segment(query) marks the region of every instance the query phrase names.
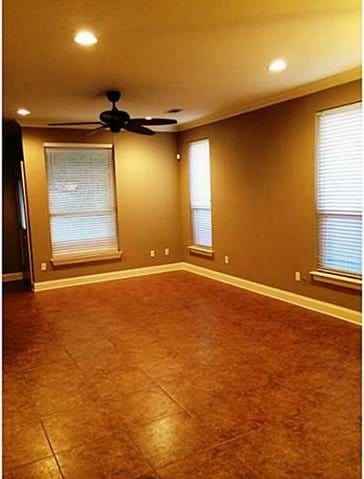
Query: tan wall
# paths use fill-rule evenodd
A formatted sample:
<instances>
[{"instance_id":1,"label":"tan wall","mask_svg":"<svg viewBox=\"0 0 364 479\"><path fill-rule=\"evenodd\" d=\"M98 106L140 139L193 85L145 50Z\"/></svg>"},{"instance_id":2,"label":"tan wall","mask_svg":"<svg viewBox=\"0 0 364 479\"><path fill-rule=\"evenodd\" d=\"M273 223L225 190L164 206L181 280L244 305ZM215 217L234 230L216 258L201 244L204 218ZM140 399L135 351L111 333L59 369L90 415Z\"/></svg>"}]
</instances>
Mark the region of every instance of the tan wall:
<instances>
[{"instance_id":1,"label":"tan wall","mask_svg":"<svg viewBox=\"0 0 364 479\"><path fill-rule=\"evenodd\" d=\"M125 133L114 136L118 219L123 255L122 260L57 268L53 268L49 262L52 257L48 211L46 175L43 142L112 143L111 134L106 132L89 137L84 136L86 130L23 128L23 144L29 206L35 281L43 281L90 274L176 262L182 258L179 209L178 168L176 157L176 138L174 134L166 133L159 133L152 137L147 137ZM44 272L40 269L41 262L47 262L48 270ZM153 248L156 252L156 258L150 258L148 252ZM167 246L170 250L170 257L163 256L163 251Z\"/></svg>"},{"instance_id":2,"label":"tan wall","mask_svg":"<svg viewBox=\"0 0 364 479\"><path fill-rule=\"evenodd\" d=\"M315 182L314 140L315 134L315 113L319 110L357 101L361 98L360 85L357 81L314 94L180 133L178 139L181 154L180 171L183 247L186 261L271 286L358 310L360 306L360 294L348 290L311 283L308 272L315 268L316 232L316 222L314 188ZM189 255L187 247L191 242L188 183L188 142L206 137L210 138L213 221L213 240L215 255L213 260ZM307 277L307 281L299 283L294 281L294 271L299 271ZM223 264L224 255L230 256L230 265Z\"/></svg>"}]
</instances>

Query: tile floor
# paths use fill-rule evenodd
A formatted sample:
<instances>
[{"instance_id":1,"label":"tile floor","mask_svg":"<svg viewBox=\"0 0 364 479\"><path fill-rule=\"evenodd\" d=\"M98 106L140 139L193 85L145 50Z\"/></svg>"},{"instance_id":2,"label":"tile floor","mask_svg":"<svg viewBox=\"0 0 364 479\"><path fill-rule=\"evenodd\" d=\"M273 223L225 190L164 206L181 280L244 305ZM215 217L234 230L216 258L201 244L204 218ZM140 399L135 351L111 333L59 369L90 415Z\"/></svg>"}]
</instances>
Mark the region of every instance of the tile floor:
<instances>
[{"instance_id":1,"label":"tile floor","mask_svg":"<svg viewBox=\"0 0 364 479\"><path fill-rule=\"evenodd\" d=\"M357 326L184 272L152 276L37 293L11 288L6 289L4 295L4 476L8 479L205 479L306 478L349 479L360 478L360 330Z\"/></svg>"}]
</instances>

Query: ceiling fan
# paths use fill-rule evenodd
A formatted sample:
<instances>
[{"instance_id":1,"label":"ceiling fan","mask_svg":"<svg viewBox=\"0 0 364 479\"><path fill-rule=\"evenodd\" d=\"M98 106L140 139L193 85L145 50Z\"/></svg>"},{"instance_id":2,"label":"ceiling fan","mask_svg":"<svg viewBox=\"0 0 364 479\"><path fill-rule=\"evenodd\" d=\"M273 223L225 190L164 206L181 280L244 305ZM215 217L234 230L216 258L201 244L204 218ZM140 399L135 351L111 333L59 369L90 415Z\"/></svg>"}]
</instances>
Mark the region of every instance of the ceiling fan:
<instances>
[{"instance_id":1,"label":"ceiling fan","mask_svg":"<svg viewBox=\"0 0 364 479\"><path fill-rule=\"evenodd\" d=\"M117 133L123 130L126 130L135 133L147 135L155 135L154 131L145 126L160 125L165 125L176 124L177 120L173 119L157 118L148 117L142 118L130 118L130 116L127 112L118 109L115 104L121 99L121 91L111 90L105 93L107 98L112 104L111 110L102 111L99 117L99 121L93 122L78 122L56 123L49 123L48 126L98 125L100 126L91 131L87 136L95 133L101 130L109 130L114 133Z\"/></svg>"}]
</instances>

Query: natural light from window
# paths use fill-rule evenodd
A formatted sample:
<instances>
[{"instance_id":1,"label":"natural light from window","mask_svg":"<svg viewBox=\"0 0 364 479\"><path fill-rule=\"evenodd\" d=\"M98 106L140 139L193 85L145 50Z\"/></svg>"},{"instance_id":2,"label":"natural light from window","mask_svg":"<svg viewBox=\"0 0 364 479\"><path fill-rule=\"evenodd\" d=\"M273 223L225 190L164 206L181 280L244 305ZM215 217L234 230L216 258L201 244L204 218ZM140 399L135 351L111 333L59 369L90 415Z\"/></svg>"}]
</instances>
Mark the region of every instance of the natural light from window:
<instances>
[{"instance_id":1,"label":"natural light from window","mask_svg":"<svg viewBox=\"0 0 364 479\"><path fill-rule=\"evenodd\" d=\"M191 218L193 237L193 244L199 246L210 248L212 247L211 200L210 158L209 140L205 139L189 143L189 174L190 196Z\"/></svg>"},{"instance_id":2,"label":"natural light from window","mask_svg":"<svg viewBox=\"0 0 364 479\"><path fill-rule=\"evenodd\" d=\"M45 148L47 166L49 207L50 219L52 248L53 256L57 258L78 255L98 255L106 253L118 251L116 220L113 156L111 148L62 148Z\"/></svg>"},{"instance_id":3,"label":"natural light from window","mask_svg":"<svg viewBox=\"0 0 364 479\"><path fill-rule=\"evenodd\" d=\"M346 106L324 111L318 114L317 131L317 203L319 240L318 249L318 267L323 270L356 275L361 275L362 213L362 109L361 102Z\"/></svg>"}]
</instances>

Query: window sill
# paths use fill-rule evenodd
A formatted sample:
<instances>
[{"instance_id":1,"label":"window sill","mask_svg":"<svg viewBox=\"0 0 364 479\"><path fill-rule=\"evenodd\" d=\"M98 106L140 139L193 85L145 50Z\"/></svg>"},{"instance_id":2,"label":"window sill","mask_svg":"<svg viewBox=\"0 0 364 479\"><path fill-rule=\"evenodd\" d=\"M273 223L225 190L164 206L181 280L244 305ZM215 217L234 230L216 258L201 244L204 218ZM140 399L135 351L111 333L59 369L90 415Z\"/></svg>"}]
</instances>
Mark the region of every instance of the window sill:
<instances>
[{"instance_id":1,"label":"window sill","mask_svg":"<svg viewBox=\"0 0 364 479\"><path fill-rule=\"evenodd\" d=\"M214 252L212 248L210 248L194 245L190 245L192 246L188 246L188 247L190 254L197 255L201 256L208 257L212 258L214 256Z\"/></svg>"},{"instance_id":2,"label":"window sill","mask_svg":"<svg viewBox=\"0 0 364 479\"><path fill-rule=\"evenodd\" d=\"M362 290L362 280L359 278L337 274L329 272L319 271L311 271L310 274L314 280L320 282L343 287L356 290Z\"/></svg>"},{"instance_id":3,"label":"window sill","mask_svg":"<svg viewBox=\"0 0 364 479\"><path fill-rule=\"evenodd\" d=\"M72 256L61 256L54 258L53 257L50 261L54 267L59 266L64 266L78 264L96 262L107 261L109 260L120 259L122 255L122 251L117 251L115 252L96 255Z\"/></svg>"}]
</instances>

